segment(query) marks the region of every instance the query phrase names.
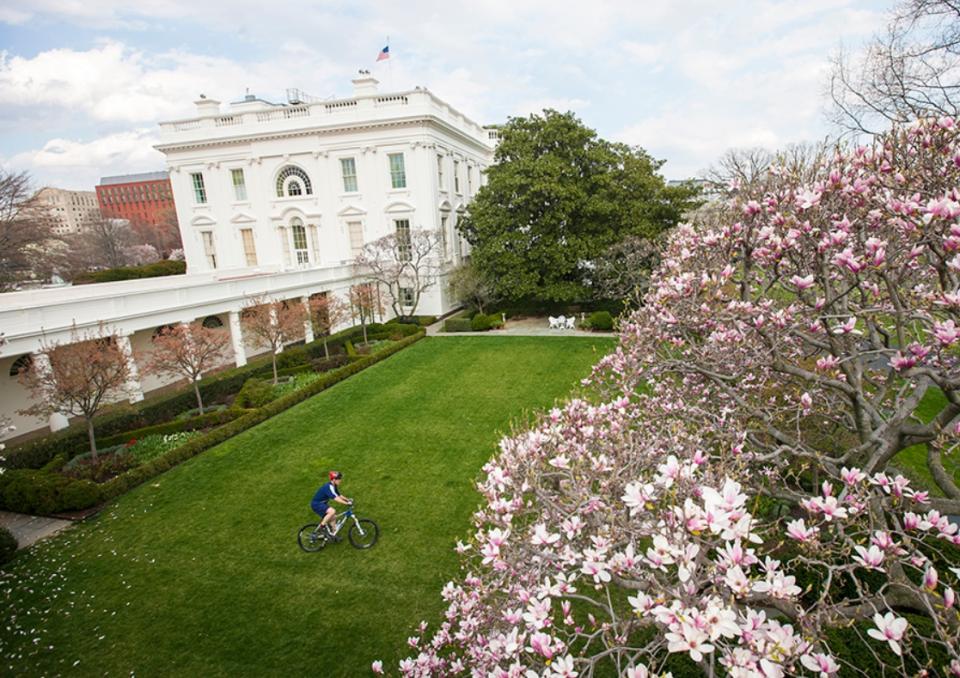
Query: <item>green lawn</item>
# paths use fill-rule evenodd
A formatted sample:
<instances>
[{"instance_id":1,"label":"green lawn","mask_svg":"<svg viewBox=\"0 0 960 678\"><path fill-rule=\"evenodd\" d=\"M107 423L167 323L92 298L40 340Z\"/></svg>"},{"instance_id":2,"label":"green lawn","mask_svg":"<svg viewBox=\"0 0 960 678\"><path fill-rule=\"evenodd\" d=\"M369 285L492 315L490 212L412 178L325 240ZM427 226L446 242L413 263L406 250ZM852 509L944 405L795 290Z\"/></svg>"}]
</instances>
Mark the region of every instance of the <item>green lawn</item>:
<instances>
[{"instance_id":1,"label":"green lawn","mask_svg":"<svg viewBox=\"0 0 960 678\"><path fill-rule=\"evenodd\" d=\"M436 623L443 609L439 588L458 572L454 541L469 534L469 517L479 500L471 485L502 434L514 423L566 396L614 341L600 338L510 338L462 337L427 339L155 479L112 504L98 519L77 527L15 559L0 580L4 625L0 630L0 671L23 675L307 675L364 676L376 657L393 666L421 618ZM357 551L344 542L317 554L305 554L296 547L296 530L311 518L308 501L331 467L344 471L343 493L357 498L359 513L381 524L381 542L371 551Z\"/></svg>"},{"instance_id":2,"label":"green lawn","mask_svg":"<svg viewBox=\"0 0 960 678\"><path fill-rule=\"evenodd\" d=\"M928 447L924 444L909 447L898 453L894 460L895 465L899 467L907 477L929 489L933 496L943 496L942 492L936 484L929 470L926 458ZM932 388L925 393L916 411L916 415L924 422L929 422L947 405L946 396L938 389ZM960 459L955 453L942 455L941 460L945 469L948 473L952 472L955 482L960 483Z\"/></svg>"}]
</instances>

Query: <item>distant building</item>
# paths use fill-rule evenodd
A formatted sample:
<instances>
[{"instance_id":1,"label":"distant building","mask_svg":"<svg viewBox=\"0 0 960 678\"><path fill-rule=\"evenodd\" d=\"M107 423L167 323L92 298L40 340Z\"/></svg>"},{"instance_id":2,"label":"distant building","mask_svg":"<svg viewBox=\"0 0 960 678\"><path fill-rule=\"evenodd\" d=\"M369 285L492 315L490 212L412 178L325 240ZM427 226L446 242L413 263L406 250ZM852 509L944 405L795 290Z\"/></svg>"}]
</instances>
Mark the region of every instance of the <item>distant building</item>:
<instances>
[{"instance_id":1,"label":"distant building","mask_svg":"<svg viewBox=\"0 0 960 678\"><path fill-rule=\"evenodd\" d=\"M167 221L174 212L174 202L168 171L102 177L96 189L96 195L102 214L107 217L127 219L132 223L140 222L151 225L158 225Z\"/></svg>"},{"instance_id":2,"label":"distant building","mask_svg":"<svg viewBox=\"0 0 960 678\"><path fill-rule=\"evenodd\" d=\"M151 244L164 256L172 249L180 247L180 242L174 200L168 171L102 177L95 191L102 214L106 217L126 219L145 241Z\"/></svg>"},{"instance_id":3,"label":"distant building","mask_svg":"<svg viewBox=\"0 0 960 678\"><path fill-rule=\"evenodd\" d=\"M55 235L67 235L79 233L92 223L101 218L96 195L94 191L73 191L49 187L41 189L35 197L47 210L52 223L52 229Z\"/></svg>"}]
</instances>

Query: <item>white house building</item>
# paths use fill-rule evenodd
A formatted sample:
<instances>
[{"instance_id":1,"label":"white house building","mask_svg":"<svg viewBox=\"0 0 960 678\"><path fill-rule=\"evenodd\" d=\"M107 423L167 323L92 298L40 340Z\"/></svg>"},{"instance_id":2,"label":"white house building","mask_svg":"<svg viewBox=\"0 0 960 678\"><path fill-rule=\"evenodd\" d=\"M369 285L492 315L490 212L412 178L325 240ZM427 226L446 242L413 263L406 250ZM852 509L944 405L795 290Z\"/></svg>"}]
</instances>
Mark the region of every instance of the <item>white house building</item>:
<instances>
[{"instance_id":1,"label":"white house building","mask_svg":"<svg viewBox=\"0 0 960 678\"><path fill-rule=\"evenodd\" d=\"M253 297L306 300L321 291L342 295L363 278L351 262L363 244L393 232L417 229L441 229L443 251L437 253L448 270L468 252L454 227L483 181L483 172L492 160L497 134L464 116L424 88L380 95L375 78L363 71L353 81L354 95L346 99L275 104L250 96L221 110L220 102L202 96L196 103L198 117L162 123L159 150L166 155L187 264L185 276L0 294L0 330L7 341L0 349L0 412L12 419L19 433L48 425L54 429L65 426L65 419L55 416L48 422L18 415L30 397L17 381L18 371L35 360L43 361L43 347L69 341L74 331L94 330L101 322L116 333L131 362L149 351L153 335L161 326L203 318L207 325L224 325L232 335L232 361L242 366L250 353L263 351L243 336L239 312ZM439 315L452 307L445 285L440 280L422 297L417 313ZM137 377L134 400L163 383L153 377ZM314 339L308 326L305 339Z\"/></svg>"}]
</instances>

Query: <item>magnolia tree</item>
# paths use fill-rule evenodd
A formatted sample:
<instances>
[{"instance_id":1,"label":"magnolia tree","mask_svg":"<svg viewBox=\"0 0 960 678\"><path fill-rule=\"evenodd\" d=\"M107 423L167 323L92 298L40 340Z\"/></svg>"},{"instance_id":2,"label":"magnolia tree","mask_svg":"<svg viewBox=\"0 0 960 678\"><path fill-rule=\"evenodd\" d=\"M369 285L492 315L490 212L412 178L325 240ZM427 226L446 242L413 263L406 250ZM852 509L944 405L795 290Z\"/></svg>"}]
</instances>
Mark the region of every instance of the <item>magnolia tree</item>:
<instances>
[{"instance_id":1,"label":"magnolia tree","mask_svg":"<svg viewBox=\"0 0 960 678\"><path fill-rule=\"evenodd\" d=\"M107 403L129 395L132 375L128 358L119 346L116 335L108 332L101 326L98 330L84 333L73 331L69 343L53 343L41 349L45 358L35 359L27 369L20 372L19 379L30 392L34 403L20 413L34 416L47 416L54 414L83 417L86 423L90 450L94 461L98 460L94 423L94 418Z\"/></svg>"},{"instance_id":2,"label":"magnolia tree","mask_svg":"<svg viewBox=\"0 0 960 678\"><path fill-rule=\"evenodd\" d=\"M228 332L222 328L206 328L200 320L187 324L179 324L163 328L153 340L153 348L146 362L146 372L187 378L193 386L200 415L205 412L199 386L203 373L221 365L230 340Z\"/></svg>"},{"instance_id":3,"label":"magnolia tree","mask_svg":"<svg viewBox=\"0 0 960 678\"><path fill-rule=\"evenodd\" d=\"M896 130L869 147L840 153L800 172L774 168L750 184L734 185L727 218L715 226L682 226L671 236L645 305L624 322L619 348L599 362L590 381L598 402L573 401L529 430L504 439L478 486L485 502L475 516L476 531L463 551L465 575L442 590L449 607L439 629L409 639L417 654L400 662L402 675L549 676L650 676L670 670L697 669L707 676L960 675L960 616L955 592L960 582L960 534L948 515L960 513L960 494L954 480L960 420L960 137L952 119L939 119ZM913 481L897 469L915 468Z\"/></svg>"},{"instance_id":4,"label":"magnolia tree","mask_svg":"<svg viewBox=\"0 0 960 678\"><path fill-rule=\"evenodd\" d=\"M412 230L393 233L366 244L355 260L367 279L386 291L389 302L395 316L413 316L424 292L436 283L439 272L439 255L441 235L438 230Z\"/></svg>"},{"instance_id":5,"label":"magnolia tree","mask_svg":"<svg viewBox=\"0 0 960 678\"><path fill-rule=\"evenodd\" d=\"M333 329L343 324L351 318L351 306L341 298L329 293L310 298L309 305L314 330L321 336L326 359L330 357L327 342L327 338Z\"/></svg>"},{"instance_id":6,"label":"magnolia tree","mask_svg":"<svg viewBox=\"0 0 960 678\"><path fill-rule=\"evenodd\" d=\"M303 336L307 317L307 311L299 299L284 301L258 297L250 300L241 315L242 328L258 339L260 343L269 347L271 353L273 372L273 383L277 384L278 378L276 356L283 350L284 344Z\"/></svg>"}]
</instances>

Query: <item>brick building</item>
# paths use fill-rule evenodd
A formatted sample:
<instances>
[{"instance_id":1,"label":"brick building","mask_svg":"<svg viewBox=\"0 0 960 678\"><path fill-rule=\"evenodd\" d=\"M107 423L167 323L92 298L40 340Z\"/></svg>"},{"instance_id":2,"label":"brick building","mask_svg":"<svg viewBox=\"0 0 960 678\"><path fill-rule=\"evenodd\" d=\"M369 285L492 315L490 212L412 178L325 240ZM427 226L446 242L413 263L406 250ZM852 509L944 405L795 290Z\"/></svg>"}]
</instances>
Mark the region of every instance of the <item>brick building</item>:
<instances>
[{"instance_id":1,"label":"brick building","mask_svg":"<svg viewBox=\"0 0 960 678\"><path fill-rule=\"evenodd\" d=\"M103 177L96 187L96 194L102 214L106 217L126 219L145 241L155 246L161 254L168 254L171 249L180 247L180 242L174 200L168 171Z\"/></svg>"}]
</instances>

